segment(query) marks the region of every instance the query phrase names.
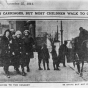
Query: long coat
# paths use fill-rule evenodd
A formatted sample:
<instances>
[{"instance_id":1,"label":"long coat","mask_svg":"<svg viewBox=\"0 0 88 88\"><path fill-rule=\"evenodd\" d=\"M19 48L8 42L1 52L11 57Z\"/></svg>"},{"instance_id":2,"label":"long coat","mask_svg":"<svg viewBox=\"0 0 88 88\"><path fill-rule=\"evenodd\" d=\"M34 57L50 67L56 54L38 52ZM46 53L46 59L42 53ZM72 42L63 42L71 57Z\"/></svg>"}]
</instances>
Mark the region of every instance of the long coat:
<instances>
[{"instance_id":1,"label":"long coat","mask_svg":"<svg viewBox=\"0 0 88 88\"><path fill-rule=\"evenodd\" d=\"M33 48L34 41L32 37L25 37L27 36L23 37L24 45L26 53L27 52L32 52Z\"/></svg>"},{"instance_id":2,"label":"long coat","mask_svg":"<svg viewBox=\"0 0 88 88\"><path fill-rule=\"evenodd\" d=\"M43 47L41 50L41 53L43 60L48 62L49 58L49 53L47 47Z\"/></svg>"},{"instance_id":3,"label":"long coat","mask_svg":"<svg viewBox=\"0 0 88 88\"><path fill-rule=\"evenodd\" d=\"M62 63L65 59L65 56L69 55L68 54L68 49L66 45L64 44L62 44L59 49L59 59Z\"/></svg>"},{"instance_id":4,"label":"long coat","mask_svg":"<svg viewBox=\"0 0 88 88\"><path fill-rule=\"evenodd\" d=\"M42 60L43 59L42 57L42 53L41 50L42 52L42 47L40 46L36 46L36 50L38 53L38 60Z\"/></svg>"},{"instance_id":5,"label":"long coat","mask_svg":"<svg viewBox=\"0 0 88 88\"><path fill-rule=\"evenodd\" d=\"M1 51L1 60L3 64L8 64L9 66L10 63L12 54L12 50L10 44L10 39L6 38L8 37L3 36L1 40L1 46L2 44Z\"/></svg>"},{"instance_id":6,"label":"long coat","mask_svg":"<svg viewBox=\"0 0 88 88\"><path fill-rule=\"evenodd\" d=\"M17 49L18 48L20 48L18 46L17 39L12 38L12 44L10 45L12 50L12 55L11 59L12 57L11 61L14 66L17 64L15 63L19 61L18 57L20 57L18 55L20 54L16 52L18 52Z\"/></svg>"},{"instance_id":7,"label":"long coat","mask_svg":"<svg viewBox=\"0 0 88 88\"><path fill-rule=\"evenodd\" d=\"M52 49L52 53L51 51L52 55L53 62L57 62L58 61L58 57L55 49Z\"/></svg>"},{"instance_id":8,"label":"long coat","mask_svg":"<svg viewBox=\"0 0 88 88\"><path fill-rule=\"evenodd\" d=\"M34 42L33 38L28 36L24 36L23 39L25 52L26 53L30 54L30 57L33 57L33 48Z\"/></svg>"},{"instance_id":9,"label":"long coat","mask_svg":"<svg viewBox=\"0 0 88 88\"><path fill-rule=\"evenodd\" d=\"M18 63L19 64L23 64L24 62L24 43L22 38L15 38L17 39L13 39L12 43L13 41L13 46L12 44L13 48L13 51L15 55L16 60Z\"/></svg>"}]
</instances>

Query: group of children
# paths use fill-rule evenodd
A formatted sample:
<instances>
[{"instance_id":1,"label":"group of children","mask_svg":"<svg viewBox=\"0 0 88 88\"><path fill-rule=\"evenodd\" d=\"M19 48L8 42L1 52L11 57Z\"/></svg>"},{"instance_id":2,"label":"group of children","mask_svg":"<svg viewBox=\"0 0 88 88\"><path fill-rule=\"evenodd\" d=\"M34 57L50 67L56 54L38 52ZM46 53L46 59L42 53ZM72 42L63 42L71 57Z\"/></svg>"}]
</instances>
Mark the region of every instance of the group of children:
<instances>
[{"instance_id":1,"label":"group of children","mask_svg":"<svg viewBox=\"0 0 88 88\"><path fill-rule=\"evenodd\" d=\"M41 45L43 46L39 46L37 47L38 57L38 62L39 70L43 70L41 67L41 63L43 60L43 64L44 70L46 70L46 66L47 64L47 70L50 70L49 65L49 60L50 56L49 51L46 44ZM50 52L52 56L53 64L54 71L55 70L61 70L57 67L59 67L59 60L56 50L56 46L54 44L52 47L52 51ZM46 62L46 65L45 64Z\"/></svg>"},{"instance_id":2,"label":"group of children","mask_svg":"<svg viewBox=\"0 0 88 88\"><path fill-rule=\"evenodd\" d=\"M53 66L54 70L60 70L59 67L60 63L63 63L63 66L66 67L65 62L65 57L69 56L68 55L67 41L64 41L64 45L63 43L59 48L58 53L59 51L59 56L58 54L57 56L56 47L53 42L52 47L52 49L50 53L51 53L53 62ZM42 46L37 47L38 56L38 60L39 70L42 70L41 66L41 62L43 59L43 64L44 70L46 70L45 63L47 64L47 70L50 70L49 65L49 57L50 59L49 50L47 47L47 44L43 44Z\"/></svg>"}]
</instances>

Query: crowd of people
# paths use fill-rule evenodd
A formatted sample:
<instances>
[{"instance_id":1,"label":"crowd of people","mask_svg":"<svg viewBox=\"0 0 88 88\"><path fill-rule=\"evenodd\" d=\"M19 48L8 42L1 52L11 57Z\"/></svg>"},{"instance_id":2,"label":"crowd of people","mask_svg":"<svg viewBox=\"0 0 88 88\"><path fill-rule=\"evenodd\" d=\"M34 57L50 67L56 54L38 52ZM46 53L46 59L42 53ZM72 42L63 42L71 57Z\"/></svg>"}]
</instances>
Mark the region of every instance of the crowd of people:
<instances>
[{"instance_id":1,"label":"crowd of people","mask_svg":"<svg viewBox=\"0 0 88 88\"><path fill-rule=\"evenodd\" d=\"M30 35L29 31L27 30L24 31L22 35L22 32L18 30L18 31L15 32L14 30L9 30L9 29L5 31L4 34L1 39L1 61L3 64L4 70L8 78L10 77L9 74L9 66L12 65L14 66L14 68L18 74L21 74L19 70L19 66L21 65L22 71L22 75L25 76L26 74L24 71L24 66L28 67L27 68L27 72L28 72L30 71L29 66L30 58L32 57L33 51L34 40L33 39Z\"/></svg>"},{"instance_id":2,"label":"crowd of people","mask_svg":"<svg viewBox=\"0 0 88 88\"><path fill-rule=\"evenodd\" d=\"M39 47L36 43L36 39L35 41L31 36L30 32L27 30L25 30L22 34L22 32L18 30L15 33L14 29L9 30L9 29L5 31L4 34L1 39L1 58L0 58L3 65L4 70L8 78L10 78L9 70L9 66L12 65L14 66L14 70L16 70L17 74L22 74L22 76L25 76L26 74L24 70L25 65L27 68L27 72L31 71L30 70L29 65L31 56L32 58L33 56L33 51L36 50L34 51L38 52L38 64L39 70L44 70L41 67L41 63L43 60L43 66L45 71L46 69L46 63L47 65L47 70L50 70L49 65L49 60L50 56L49 54L49 50L46 43L45 43L40 46ZM59 65L62 59L63 63L63 66L66 67L65 62L65 56L67 55L68 49L66 45L67 45L67 41L65 41L64 44L61 45L59 49L59 55L57 55L54 43L51 44L52 48L52 51L50 52L52 56L53 64L54 71L55 70L60 70L59 67ZM19 68L21 65L22 73L20 72ZM45 40L49 42L47 39Z\"/></svg>"}]
</instances>

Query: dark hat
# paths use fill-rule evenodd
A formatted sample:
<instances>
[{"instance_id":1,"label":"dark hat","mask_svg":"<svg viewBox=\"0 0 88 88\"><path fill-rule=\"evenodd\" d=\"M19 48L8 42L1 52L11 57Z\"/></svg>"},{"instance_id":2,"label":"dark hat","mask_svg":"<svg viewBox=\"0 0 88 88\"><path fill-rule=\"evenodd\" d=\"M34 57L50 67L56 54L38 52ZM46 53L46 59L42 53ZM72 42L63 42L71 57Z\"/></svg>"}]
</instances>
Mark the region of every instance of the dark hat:
<instances>
[{"instance_id":1,"label":"dark hat","mask_svg":"<svg viewBox=\"0 0 88 88\"><path fill-rule=\"evenodd\" d=\"M6 35L6 32L9 32L11 35L11 32L8 28L6 31L5 29L4 36Z\"/></svg>"},{"instance_id":2,"label":"dark hat","mask_svg":"<svg viewBox=\"0 0 88 88\"><path fill-rule=\"evenodd\" d=\"M80 31L83 30L83 27L80 27L79 29Z\"/></svg>"},{"instance_id":3,"label":"dark hat","mask_svg":"<svg viewBox=\"0 0 88 88\"><path fill-rule=\"evenodd\" d=\"M64 44L67 44L67 41L64 41Z\"/></svg>"},{"instance_id":4,"label":"dark hat","mask_svg":"<svg viewBox=\"0 0 88 88\"><path fill-rule=\"evenodd\" d=\"M19 30L17 30L15 34L15 36L20 35L18 34L22 35L22 32Z\"/></svg>"}]
</instances>

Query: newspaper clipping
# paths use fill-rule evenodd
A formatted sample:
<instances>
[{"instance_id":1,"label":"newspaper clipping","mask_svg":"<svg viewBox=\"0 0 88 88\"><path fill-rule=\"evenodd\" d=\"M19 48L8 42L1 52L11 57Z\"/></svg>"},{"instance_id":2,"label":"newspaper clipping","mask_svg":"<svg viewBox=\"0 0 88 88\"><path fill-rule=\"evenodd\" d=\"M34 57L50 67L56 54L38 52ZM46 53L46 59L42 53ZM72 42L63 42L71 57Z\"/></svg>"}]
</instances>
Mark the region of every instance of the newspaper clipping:
<instances>
[{"instance_id":1,"label":"newspaper clipping","mask_svg":"<svg viewBox=\"0 0 88 88\"><path fill-rule=\"evenodd\" d=\"M84 87L88 87L88 34L88 1L84 0L85 1L79 0L43 0L0 0L0 88L3 87L34 87L40 88L43 87L51 88L66 87L80 87L80 88Z\"/></svg>"}]
</instances>

